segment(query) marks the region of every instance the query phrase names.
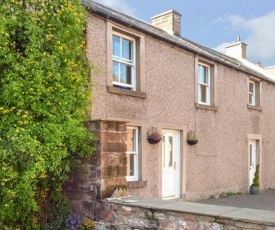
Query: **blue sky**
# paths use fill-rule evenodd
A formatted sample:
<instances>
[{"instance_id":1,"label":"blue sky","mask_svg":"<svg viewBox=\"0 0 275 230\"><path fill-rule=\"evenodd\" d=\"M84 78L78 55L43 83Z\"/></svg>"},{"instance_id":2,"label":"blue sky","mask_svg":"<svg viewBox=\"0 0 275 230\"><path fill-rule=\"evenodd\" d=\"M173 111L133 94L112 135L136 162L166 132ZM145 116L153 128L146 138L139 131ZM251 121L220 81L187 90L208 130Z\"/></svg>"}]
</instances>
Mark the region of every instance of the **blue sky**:
<instances>
[{"instance_id":1,"label":"blue sky","mask_svg":"<svg viewBox=\"0 0 275 230\"><path fill-rule=\"evenodd\" d=\"M150 24L150 18L155 15L171 9L174 9L182 14L181 36L182 36L207 47L215 49L224 53L224 47L237 41L237 36L241 35L241 40L247 44L247 59L254 63L261 62L264 67L275 65L275 0L207 0L209 1L202 0L94 0L119 11L144 21Z\"/></svg>"}]
</instances>

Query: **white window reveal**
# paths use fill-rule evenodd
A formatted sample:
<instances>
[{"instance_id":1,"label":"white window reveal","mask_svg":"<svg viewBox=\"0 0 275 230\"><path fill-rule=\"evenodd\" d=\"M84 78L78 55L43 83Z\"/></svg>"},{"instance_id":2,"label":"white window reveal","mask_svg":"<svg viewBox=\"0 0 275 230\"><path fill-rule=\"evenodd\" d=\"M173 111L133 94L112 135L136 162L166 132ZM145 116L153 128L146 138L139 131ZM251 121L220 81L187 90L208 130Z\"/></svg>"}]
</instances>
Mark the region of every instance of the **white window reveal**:
<instances>
[{"instance_id":1,"label":"white window reveal","mask_svg":"<svg viewBox=\"0 0 275 230\"><path fill-rule=\"evenodd\" d=\"M249 81L249 104L252 105L256 105L255 94L255 88L256 90L255 86L255 82Z\"/></svg>"},{"instance_id":2,"label":"white window reveal","mask_svg":"<svg viewBox=\"0 0 275 230\"><path fill-rule=\"evenodd\" d=\"M138 179L138 175L139 171L138 169L139 165L138 163L139 155L138 128L136 127L127 127L127 173L126 177L127 181L137 181Z\"/></svg>"},{"instance_id":3,"label":"white window reveal","mask_svg":"<svg viewBox=\"0 0 275 230\"><path fill-rule=\"evenodd\" d=\"M198 103L203 104L210 105L210 66L203 64L199 63L198 66Z\"/></svg>"},{"instance_id":4,"label":"white window reveal","mask_svg":"<svg viewBox=\"0 0 275 230\"><path fill-rule=\"evenodd\" d=\"M135 67L135 41L133 38L123 35L114 33L112 37L113 49L113 53L112 57L113 63L113 85L117 87L126 89L131 90L136 90Z\"/></svg>"}]
</instances>

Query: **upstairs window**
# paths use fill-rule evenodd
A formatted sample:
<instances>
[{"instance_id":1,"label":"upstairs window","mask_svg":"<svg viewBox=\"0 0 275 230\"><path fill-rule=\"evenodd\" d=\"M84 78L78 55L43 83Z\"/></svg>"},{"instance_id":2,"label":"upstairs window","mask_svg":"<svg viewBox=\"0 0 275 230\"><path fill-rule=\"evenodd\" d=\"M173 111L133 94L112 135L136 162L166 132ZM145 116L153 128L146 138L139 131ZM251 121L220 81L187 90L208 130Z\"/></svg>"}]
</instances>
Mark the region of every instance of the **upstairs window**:
<instances>
[{"instance_id":1,"label":"upstairs window","mask_svg":"<svg viewBox=\"0 0 275 230\"><path fill-rule=\"evenodd\" d=\"M113 49L112 60L113 78L112 83L113 81L113 86L118 87L124 89L132 90L136 90L136 77L135 68L136 70L135 61L135 41L133 38L123 35L116 33L112 35L112 43Z\"/></svg>"},{"instance_id":2,"label":"upstairs window","mask_svg":"<svg viewBox=\"0 0 275 230\"><path fill-rule=\"evenodd\" d=\"M247 107L250 109L262 110L261 103L261 83L258 79L254 78L250 77L252 78L248 78L248 98L248 102Z\"/></svg>"},{"instance_id":3,"label":"upstairs window","mask_svg":"<svg viewBox=\"0 0 275 230\"><path fill-rule=\"evenodd\" d=\"M198 103L201 104L210 105L211 92L210 87L211 80L210 75L210 66L203 64L199 63L198 66Z\"/></svg>"},{"instance_id":4,"label":"upstairs window","mask_svg":"<svg viewBox=\"0 0 275 230\"><path fill-rule=\"evenodd\" d=\"M196 58L195 59L195 88L196 92L195 97L195 107L198 109L202 109L216 111L218 110L217 103L217 65L213 62L209 60L202 58L198 57Z\"/></svg>"},{"instance_id":5,"label":"upstairs window","mask_svg":"<svg viewBox=\"0 0 275 230\"><path fill-rule=\"evenodd\" d=\"M249 81L249 105L251 105L255 106L256 104L256 94L255 96L256 91L255 82L251 81Z\"/></svg>"},{"instance_id":6,"label":"upstairs window","mask_svg":"<svg viewBox=\"0 0 275 230\"><path fill-rule=\"evenodd\" d=\"M111 22L107 22L107 91L112 94L116 94L121 95L141 98L146 99L147 95L145 91L145 35L133 29L126 26L120 25L121 26L116 25Z\"/></svg>"}]
</instances>

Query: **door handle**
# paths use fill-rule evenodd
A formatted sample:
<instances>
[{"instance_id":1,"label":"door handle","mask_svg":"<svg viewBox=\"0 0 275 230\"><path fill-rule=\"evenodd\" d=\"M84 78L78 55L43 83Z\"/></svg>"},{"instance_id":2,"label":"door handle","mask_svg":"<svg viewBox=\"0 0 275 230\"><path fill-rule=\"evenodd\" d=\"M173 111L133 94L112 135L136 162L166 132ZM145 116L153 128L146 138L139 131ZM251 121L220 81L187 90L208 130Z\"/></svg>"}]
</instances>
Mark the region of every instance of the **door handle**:
<instances>
[{"instance_id":1,"label":"door handle","mask_svg":"<svg viewBox=\"0 0 275 230\"><path fill-rule=\"evenodd\" d=\"M176 162L174 160L174 170L176 170Z\"/></svg>"}]
</instances>

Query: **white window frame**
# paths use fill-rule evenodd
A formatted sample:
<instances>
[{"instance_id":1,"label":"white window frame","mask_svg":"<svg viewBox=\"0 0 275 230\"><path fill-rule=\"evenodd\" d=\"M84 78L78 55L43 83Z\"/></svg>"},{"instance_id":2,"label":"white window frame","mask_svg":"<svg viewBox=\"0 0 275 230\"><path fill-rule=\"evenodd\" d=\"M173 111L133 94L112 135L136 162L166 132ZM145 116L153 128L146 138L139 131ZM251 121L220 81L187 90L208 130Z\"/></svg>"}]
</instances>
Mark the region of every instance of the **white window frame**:
<instances>
[{"instance_id":1,"label":"white window frame","mask_svg":"<svg viewBox=\"0 0 275 230\"><path fill-rule=\"evenodd\" d=\"M210 105L211 91L211 78L210 74L211 74L210 70L210 66L202 63L198 63L198 78L197 76L198 84L198 102L199 104ZM207 75L208 83L202 82L200 82L200 75L199 66L201 66L205 68L207 68ZM207 86L206 87L206 102L202 102L201 99L201 85Z\"/></svg>"},{"instance_id":2,"label":"white window frame","mask_svg":"<svg viewBox=\"0 0 275 230\"><path fill-rule=\"evenodd\" d=\"M256 104L256 84L255 82L250 80L249 83L248 87L249 97L249 105L251 105L255 106ZM250 89L250 84L254 85L253 86L252 89L253 89L251 93ZM252 101L250 101L250 95L252 95Z\"/></svg>"},{"instance_id":3,"label":"white window frame","mask_svg":"<svg viewBox=\"0 0 275 230\"><path fill-rule=\"evenodd\" d=\"M117 32L113 31L112 36L112 48L113 46L113 36L116 36L120 38L120 42L123 39L125 39L131 42L132 44L131 49L132 47L132 62L129 62L121 57L120 57L113 55L113 50L112 53L112 63L115 62L116 62L120 64L124 64L130 66L131 66L131 84L127 84L116 81L112 78L112 82L114 86L119 86L127 88L129 88L134 91L136 91L136 42L134 38ZM120 45L120 52L122 55L122 45ZM119 43L122 44L122 43L123 42Z\"/></svg>"},{"instance_id":4,"label":"white window frame","mask_svg":"<svg viewBox=\"0 0 275 230\"><path fill-rule=\"evenodd\" d=\"M139 129L138 127L128 126L127 125L127 130L130 129L135 130L135 139L133 141L135 142L134 146L136 147L135 151L127 151L126 154L128 155L133 154L134 156L134 175L132 176L126 176L126 180L129 181L138 181L139 179Z\"/></svg>"}]
</instances>

